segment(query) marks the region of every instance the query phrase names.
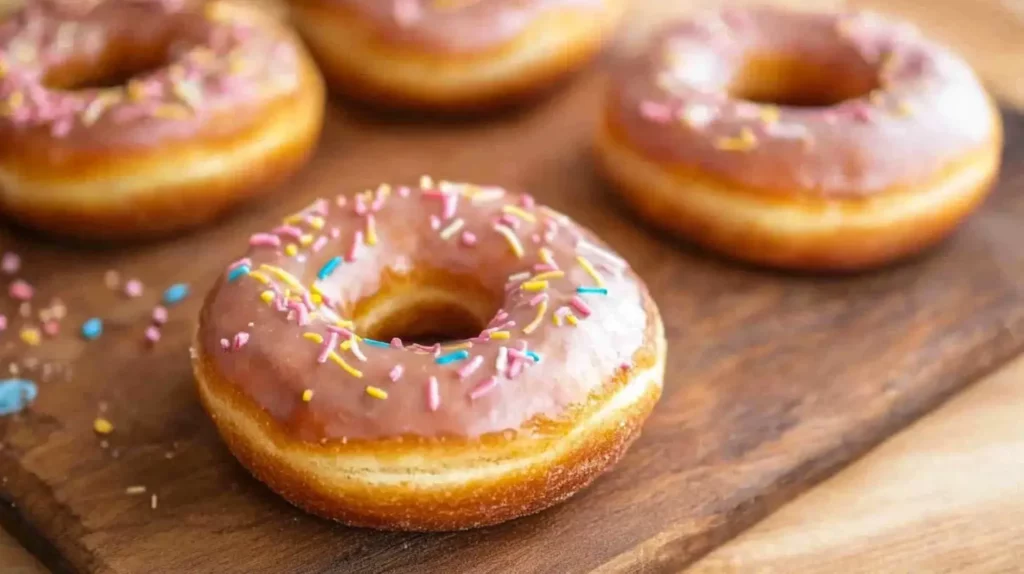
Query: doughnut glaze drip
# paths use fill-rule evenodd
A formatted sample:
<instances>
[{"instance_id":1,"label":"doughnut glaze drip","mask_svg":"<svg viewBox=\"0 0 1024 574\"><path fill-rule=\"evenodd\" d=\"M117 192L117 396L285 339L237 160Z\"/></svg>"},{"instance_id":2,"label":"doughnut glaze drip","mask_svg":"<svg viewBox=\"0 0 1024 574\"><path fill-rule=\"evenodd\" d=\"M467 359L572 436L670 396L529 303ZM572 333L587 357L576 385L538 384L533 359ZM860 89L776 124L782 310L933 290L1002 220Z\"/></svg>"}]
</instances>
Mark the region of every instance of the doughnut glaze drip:
<instances>
[{"instance_id":1,"label":"doughnut glaze drip","mask_svg":"<svg viewBox=\"0 0 1024 574\"><path fill-rule=\"evenodd\" d=\"M264 17L252 9L225 2L162 2L155 0L106 0L78 5L59 6L35 0L0 25L0 139L10 141L24 131L46 130L68 147L134 148L189 138L199 133L212 137L242 132L257 120L265 103L299 89L300 60L294 44L285 40L280 31L259 24ZM117 62L115 52L125 45L152 48L132 51L128 58L145 58L148 52L164 56L155 68L132 77L124 86L75 88L75 83L88 83L96 69L116 70L132 63ZM222 113L226 108L232 110L232 122L209 122L215 112ZM48 85L55 78L72 85Z\"/></svg>"},{"instance_id":2,"label":"doughnut glaze drip","mask_svg":"<svg viewBox=\"0 0 1024 574\"><path fill-rule=\"evenodd\" d=\"M447 53L474 52L505 43L526 29L533 19L546 11L568 9L601 13L607 0L320 0L324 4L345 8L373 22L376 32L393 41Z\"/></svg>"},{"instance_id":3,"label":"doughnut glaze drip","mask_svg":"<svg viewBox=\"0 0 1024 574\"><path fill-rule=\"evenodd\" d=\"M659 35L647 51L622 65L612 83L607 120L612 130L652 158L701 171L759 191L790 194L797 190L823 196L856 198L919 183L953 165L957 159L989 147L1000 127L984 90L966 63L944 48L926 40L908 25L889 22L871 13L795 13L763 8L746 11L724 11L676 24ZM824 84L855 79L867 92L815 107L797 107L748 101L729 95L752 54L766 54L808 64L825 76Z\"/></svg>"},{"instance_id":4,"label":"doughnut glaze drip","mask_svg":"<svg viewBox=\"0 0 1024 574\"><path fill-rule=\"evenodd\" d=\"M394 437L475 437L508 430L530 430L532 422L555 419L611 382L606 376L631 368L637 352L655 336L653 303L628 265L591 234L560 213L535 204L532 198L491 187L424 180L418 189L382 187L352 197L318 201L268 232L253 234L248 255L232 264L209 296L201 316L197 342L222 376L296 437L308 441L335 439L355 440ZM397 340L379 341L366 338L360 327L371 322L365 301L395 292L395 286L438 273L455 281L423 288L457 289L486 324L478 336L426 346Z\"/></svg>"}]
</instances>

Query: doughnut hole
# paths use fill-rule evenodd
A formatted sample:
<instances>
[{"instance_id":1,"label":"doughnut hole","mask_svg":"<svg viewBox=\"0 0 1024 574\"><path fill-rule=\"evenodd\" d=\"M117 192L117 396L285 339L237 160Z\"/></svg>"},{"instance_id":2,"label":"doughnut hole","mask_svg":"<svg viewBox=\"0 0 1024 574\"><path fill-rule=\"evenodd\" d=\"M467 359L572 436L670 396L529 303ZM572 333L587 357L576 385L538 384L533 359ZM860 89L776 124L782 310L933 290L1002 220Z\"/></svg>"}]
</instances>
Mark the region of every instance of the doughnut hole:
<instances>
[{"instance_id":1,"label":"doughnut hole","mask_svg":"<svg viewBox=\"0 0 1024 574\"><path fill-rule=\"evenodd\" d=\"M434 269L417 269L413 273L404 275L389 273L383 277L379 291L356 302L352 317L358 333L372 339L386 342L398 336L405 344L416 343L427 345L468 339L478 336L500 309L503 296L485 287L475 276Z\"/></svg>"},{"instance_id":2,"label":"doughnut hole","mask_svg":"<svg viewBox=\"0 0 1024 574\"><path fill-rule=\"evenodd\" d=\"M879 87L878 78L874 68L862 61L824 62L783 54L749 55L734 75L727 89L731 97L752 102L790 107L803 107L816 108L832 106L848 100L863 97Z\"/></svg>"},{"instance_id":3,"label":"doughnut hole","mask_svg":"<svg viewBox=\"0 0 1024 574\"><path fill-rule=\"evenodd\" d=\"M112 42L94 59L73 58L66 62L45 71L44 83L48 88L66 91L124 87L134 78L144 76L170 65L169 47L171 40L170 36L156 36L140 40L144 46L130 49Z\"/></svg>"}]
</instances>

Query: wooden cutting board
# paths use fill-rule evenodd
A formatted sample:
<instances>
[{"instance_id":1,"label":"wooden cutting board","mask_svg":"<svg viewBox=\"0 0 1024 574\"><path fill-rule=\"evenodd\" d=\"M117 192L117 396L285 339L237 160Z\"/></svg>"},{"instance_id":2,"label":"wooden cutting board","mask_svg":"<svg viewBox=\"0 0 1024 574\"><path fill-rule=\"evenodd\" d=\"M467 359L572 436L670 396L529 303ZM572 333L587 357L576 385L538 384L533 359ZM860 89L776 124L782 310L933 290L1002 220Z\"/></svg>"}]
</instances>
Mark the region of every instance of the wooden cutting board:
<instances>
[{"instance_id":1,"label":"wooden cutting board","mask_svg":"<svg viewBox=\"0 0 1024 574\"><path fill-rule=\"evenodd\" d=\"M1024 349L1024 254L1019 249L1024 208L1024 117L1006 114L1007 156L999 191L953 240L918 260L877 273L835 279L777 274L732 264L645 229L594 175L588 143L600 102L600 66L578 77L555 96L526 111L473 121L424 121L375 115L335 101L318 154L309 167L276 195L213 228L172 241L109 250L54 242L11 228L0 229L3 245L22 254L24 277L37 287L37 302L59 295L70 309L62 335L30 349L16 335L25 322L6 298L0 306L12 324L0 337L0 369L14 363L39 380L40 396L30 411L0 420L0 497L0 522L54 569L116 572L537 571L541 572L674 570L746 527L982 374ZM664 397L633 449L615 469L565 504L533 517L482 530L449 534L398 534L349 529L297 512L247 475L226 450L199 406L192 384L186 349L202 294L226 262L241 251L250 230L266 227L320 195L357 191L381 181L412 181L423 173L523 188L602 234L646 279L665 316L671 349ZM150 311L165 286L187 281L195 295L173 309L161 343L150 350L141 339ZM130 301L103 284L110 269L145 282L145 296ZM107 332L95 342L79 339L76 326L92 315L105 318ZM104 448L91 426L100 413L116 425ZM144 495L125 494L127 486L146 485Z\"/></svg>"}]
</instances>

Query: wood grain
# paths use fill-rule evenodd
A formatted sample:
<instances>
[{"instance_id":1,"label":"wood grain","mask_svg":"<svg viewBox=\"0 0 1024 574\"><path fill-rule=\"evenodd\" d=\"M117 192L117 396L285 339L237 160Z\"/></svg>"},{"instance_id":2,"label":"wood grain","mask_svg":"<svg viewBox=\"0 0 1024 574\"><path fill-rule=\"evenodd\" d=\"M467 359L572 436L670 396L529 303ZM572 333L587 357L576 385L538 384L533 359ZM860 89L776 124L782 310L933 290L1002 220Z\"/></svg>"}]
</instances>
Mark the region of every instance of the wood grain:
<instances>
[{"instance_id":1,"label":"wood grain","mask_svg":"<svg viewBox=\"0 0 1024 574\"><path fill-rule=\"evenodd\" d=\"M599 101L601 78L592 71L532 110L473 122L405 122L335 105L317 158L282 194L211 229L173 242L106 250L51 243L10 228L3 231L3 244L19 249L27 261L25 276L38 286L41 299L59 293L72 309L71 326L94 314L107 319L107 335L89 344L70 334L28 353L10 331L3 336L0 359L24 361L27 355L74 366L71 380L46 383L32 412L0 421L4 447L0 454L0 495L16 504L0 509L0 519L54 568L96 571L510 571L675 569L733 535L1022 348L1024 257L1017 249L1024 199L1012 192L1021 186L1023 149L1011 146L1001 191L955 239L925 258L878 274L827 280L762 272L721 261L642 229L592 174L588 138ZM399 535L347 529L299 514L247 476L228 454L199 408L191 386L186 349L199 297L174 310L162 344L149 351L141 344L141 330L159 289L173 281L188 281L201 292L239 247L248 230L264 227L320 194L358 190L382 179L410 181L424 172L523 187L602 233L643 274L665 314L672 346L666 395L639 442L616 470L567 504L537 516L481 531L440 535ZM146 299L128 302L102 286L103 272L113 267L150 285ZM102 401L117 428L105 450L90 429ZM1008 141L1024 139L1024 120L1008 115ZM145 484L160 502L124 494L125 486Z\"/></svg>"}]
</instances>

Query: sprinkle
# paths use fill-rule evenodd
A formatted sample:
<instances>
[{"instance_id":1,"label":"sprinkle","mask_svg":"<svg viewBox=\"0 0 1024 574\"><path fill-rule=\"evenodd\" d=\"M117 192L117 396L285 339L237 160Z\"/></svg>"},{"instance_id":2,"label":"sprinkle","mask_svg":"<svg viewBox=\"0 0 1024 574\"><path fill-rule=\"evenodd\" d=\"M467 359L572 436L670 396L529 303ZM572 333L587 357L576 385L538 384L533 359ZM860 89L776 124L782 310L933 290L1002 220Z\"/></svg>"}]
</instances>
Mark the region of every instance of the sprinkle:
<instances>
[{"instance_id":1,"label":"sprinkle","mask_svg":"<svg viewBox=\"0 0 1024 574\"><path fill-rule=\"evenodd\" d=\"M525 291L531 291L529 292L539 291L547 289L549 285L549 281L531 281L525 282L520 287Z\"/></svg>"},{"instance_id":2,"label":"sprinkle","mask_svg":"<svg viewBox=\"0 0 1024 574\"><path fill-rule=\"evenodd\" d=\"M463 349L468 349L473 347L473 343L470 341L464 341L462 342L443 346L440 348L444 351L453 351Z\"/></svg>"},{"instance_id":3,"label":"sprinkle","mask_svg":"<svg viewBox=\"0 0 1024 574\"><path fill-rule=\"evenodd\" d=\"M103 331L103 324L101 319L97 318L91 318L84 322L81 328L81 332L83 337L88 340L93 340L99 337Z\"/></svg>"},{"instance_id":4,"label":"sprinkle","mask_svg":"<svg viewBox=\"0 0 1024 574\"><path fill-rule=\"evenodd\" d=\"M353 233L353 240L349 250L346 256L346 260L351 261L349 262L355 261L358 254L358 250L363 241L363 231L358 230Z\"/></svg>"},{"instance_id":5,"label":"sprinkle","mask_svg":"<svg viewBox=\"0 0 1024 574\"><path fill-rule=\"evenodd\" d=\"M38 389L35 383L29 380L16 378L11 378L0 381L0 416L16 413L21 411L28 407L30 403L34 401L38 394Z\"/></svg>"},{"instance_id":6,"label":"sprinkle","mask_svg":"<svg viewBox=\"0 0 1024 574\"><path fill-rule=\"evenodd\" d=\"M553 257L552 253L550 249L546 247L541 247L538 251L539 256L544 263L550 266L555 269L558 269L558 266Z\"/></svg>"},{"instance_id":7,"label":"sprinkle","mask_svg":"<svg viewBox=\"0 0 1024 574\"><path fill-rule=\"evenodd\" d=\"M310 389L305 389L302 394L301 397L302 401L307 403L310 402L313 396L313 391Z\"/></svg>"},{"instance_id":8,"label":"sprinkle","mask_svg":"<svg viewBox=\"0 0 1024 574\"><path fill-rule=\"evenodd\" d=\"M255 233L250 237L249 244L251 246L260 246L279 247L281 244L281 239L276 235L265 233Z\"/></svg>"},{"instance_id":9,"label":"sprinkle","mask_svg":"<svg viewBox=\"0 0 1024 574\"><path fill-rule=\"evenodd\" d=\"M598 287L604 286L604 280L594 268L590 261L581 255L577 255L577 260L580 265L594 280Z\"/></svg>"},{"instance_id":10,"label":"sprinkle","mask_svg":"<svg viewBox=\"0 0 1024 574\"><path fill-rule=\"evenodd\" d=\"M570 312L566 315L566 320L568 321L570 325L575 326L578 324L578 320L576 316Z\"/></svg>"},{"instance_id":11,"label":"sprinkle","mask_svg":"<svg viewBox=\"0 0 1024 574\"><path fill-rule=\"evenodd\" d=\"M162 306L156 306L153 310L152 314L152 318L153 322L159 325L165 324L168 318L168 313L166 308Z\"/></svg>"},{"instance_id":12,"label":"sprinkle","mask_svg":"<svg viewBox=\"0 0 1024 574\"><path fill-rule=\"evenodd\" d=\"M541 273L531 278L529 282L544 281L551 279L556 279L564 277L565 274L564 271L558 270L549 270Z\"/></svg>"},{"instance_id":13,"label":"sprinkle","mask_svg":"<svg viewBox=\"0 0 1024 574\"><path fill-rule=\"evenodd\" d=\"M360 378L363 376L363 373L351 366L335 352L331 352L329 355L330 359L340 366L350 374L355 377Z\"/></svg>"},{"instance_id":14,"label":"sprinkle","mask_svg":"<svg viewBox=\"0 0 1024 574\"><path fill-rule=\"evenodd\" d=\"M427 402L429 410L433 412L439 408L440 404L440 397L438 380L434 375L428 378L427 391Z\"/></svg>"},{"instance_id":15,"label":"sprinkle","mask_svg":"<svg viewBox=\"0 0 1024 574\"><path fill-rule=\"evenodd\" d=\"M141 296L143 292L143 284L137 279L131 279L125 283L124 292L128 297L135 298ZM243 268L244 266L231 271L234 273Z\"/></svg>"},{"instance_id":16,"label":"sprinkle","mask_svg":"<svg viewBox=\"0 0 1024 574\"><path fill-rule=\"evenodd\" d=\"M533 214L526 211L519 207L512 205L505 205L502 209L503 213L511 215L532 223L536 223L536 218Z\"/></svg>"},{"instance_id":17,"label":"sprinkle","mask_svg":"<svg viewBox=\"0 0 1024 574\"><path fill-rule=\"evenodd\" d=\"M250 337L249 333L243 331L235 334L233 338L232 344L232 348L236 350L240 349L246 345Z\"/></svg>"},{"instance_id":18,"label":"sprinkle","mask_svg":"<svg viewBox=\"0 0 1024 574\"><path fill-rule=\"evenodd\" d=\"M505 194L505 190L500 188L487 188L486 190L482 190L476 193L472 196L471 201L474 204L497 200L503 198Z\"/></svg>"},{"instance_id":19,"label":"sprinkle","mask_svg":"<svg viewBox=\"0 0 1024 574\"><path fill-rule=\"evenodd\" d=\"M589 306L578 296L573 296L570 301L570 304L585 318L589 316L592 312Z\"/></svg>"},{"instance_id":20,"label":"sprinkle","mask_svg":"<svg viewBox=\"0 0 1024 574\"><path fill-rule=\"evenodd\" d=\"M478 355L460 368L457 373L460 379L464 379L468 377L478 369L482 364L484 360L483 355Z\"/></svg>"},{"instance_id":21,"label":"sprinkle","mask_svg":"<svg viewBox=\"0 0 1024 574\"><path fill-rule=\"evenodd\" d=\"M463 349L437 357L435 360L435 364L443 365L454 362L463 360L469 357L469 352Z\"/></svg>"},{"instance_id":22,"label":"sprinkle","mask_svg":"<svg viewBox=\"0 0 1024 574\"><path fill-rule=\"evenodd\" d=\"M314 342L320 344L324 342L323 336L318 333L312 332L305 332L302 336L303 338Z\"/></svg>"},{"instance_id":23,"label":"sprinkle","mask_svg":"<svg viewBox=\"0 0 1024 574\"><path fill-rule=\"evenodd\" d=\"M233 282L242 276L250 274L251 268L247 265L242 264L230 270L227 276L227 282ZM126 294L129 287L126 284ZM141 293L141 283L140 286L140 295Z\"/></svg>"},{"instance_id":24,"label":"sprinkle","mask_svg":"<svg viewBox=\"0 0 1024 574\"><path fill-rule=\"evenodd\" d=\"M286 305L287 309L295 312L295 316L297 323L301 326L306 326L310 321L309 310L302 301L289 300Z\"/></svg>"},{"instance_id":25,"label":"sprinkle","mask_svg":"<svg viewBox=\"0 0 1024 574\"><path fill-rule=\"evenodd\" d=\"M664 124L670 122L672 118L672 111L669 106L661 103L647 100L640 103L639 108L639 112L643 118L655 123Z\"/></svg>"},{"instance_id":26,"label":"sprinkle","mask_svg":"<svg viewBox=\"0 0 1024 574\"><path fill-rule=\"evenodd\" d=\"M738 136L732 137L722 137L717 139L714 144L715 148L724 151L733 151L746 152L757 146L757 138L749 127L743 127Z\"/></svg>"},{"instance_id":27,"label":"sprinkle","mask_svg":"<svg viewBox=\"0 0 1024 574\"><path fill-rule=\"evenodd\" d=\"M150 504L152 510L156 509L158 505L158 500L157 493L156 495L155 493L151 495Z\"/></svg>"},{"instance_id":28,"label":"sprinkle","mask_svg":"<svg viewBox=\"0 0 1024 574\"><path fill-rule=\"evenodd\" d=\"M264 273L260 271L252 271L247 275L250 277L265 285L270 285L271 281L270 277Z\"/></svg>"},{"instance_id":29,"label":"sprinkle","mask_svg":"<svg viewBox=\"0 0 1024 574\"><path fill-rule=\"evenodd\" d=\"M525 353L534 363L539 363L541 362L541 358L539 354L534 351L530 350Z\"/></svg>"},{"instance_id":30,"label":"sprinkle","mask_svg":"<svg viewBox=\"0 0 1024 574\"><path fill-rule=\"evenodd\" d=\"M428 175L424 175L420 177L419 183L421 190L428 190L434 188L434 183L432 178Z\"/></svg>"},{"instance_id":31,"label":"sprinkle","mask_svg":"<svg viewBox=\"0 0 1024 574\"><path fill-rule=\"evenodd\" d=\"M540 324L547 310L548 305L547 301L542 301L538 307L538 311L534 319L527 325L523 328L523 332L530 335Z\"/></svg>"},{"instance_id":32,"label":"sprinkle","mask_svg":"<svg viewBox=\"0 0 1024 574\"><path fill-rule=\"evenodd\" d=\"M114 431L114 426L109 420L99 417L94 420L93 427L94 431L99 434L103 435L107 435Z\"/></svg>"},{"instance_id":33,"label":"sprinkle","mask_svg":"<svg viewBox=\"0 0 1024 574\"><path fill-rule=\"evenodd\" d=\"M34 291L31 285L20 279L19 279L12 282L9 287L9 294L11 298L21 301L28 301L33 297Z\"/></svg>"},{"instance_id":34,"label":"sprinkle","mask_svg":"<svg viewBox=\"0 0 1024 574\"><path fill-rule=\"evenodd\" d=\"M506 370L508 363L508 347L502 346L499 350L497 357L496 356L495 368L498 373L502 373Z\"/></svg>"},{"instance_id":35,"label":"sprinkle","mask_svg":"<svg viewBox=\"0 0 1024 574\"><path fill-rule=\"evenodd\" d=\"M462 244L468 246L474 246L477 242L477 238L475 234L469 231L463 231L461 238Z\"/></svg>"},{"instance_id":36,"label":"sprinkle","mask_svg":"<svg viewBox=\"0 0 1024 574\"><path fill-rule=\"evenodd\" d=\"M365 390L368 395L372 397L377 399L384 400L388 398L388 393L382 389L374 386L367 386Z\"/></svg>"},{"instance_id":37,"label":"sprinkle","mask_svg":"<svg viewBox=\"0 0 1024 574\"><path fill-rule=\"evenodd\" d=\"M366 338L365 337L361 340L368 345L380 348L390 348L389 344L384 342L372 339Z\"/></svg>"},{"instance_id":38,"label":"sprinkle","mask_svg":"<svg viewBox=\"0 0 1024 574\"><path fill-rule=\"evenodd\" d=\"M311 247L312 252L319 252L326 244L328 240L328 237L323 235L318 237Z\"/></svg>"},{"instance_id":39,"label":"sprinkle","mask_svg":"<svg viewBox=\"0 0 1024 574\"><path fill-rule=\"evenodd\" d=\"M518 218L511 214L503 213L496 221L497 224L501 224L505 225L514 230L520 228L521 222Z\"/></svg>"},{"instance_id":40,"label":"sprinkle","mask_svg":"<svg viewBox=\"0 0 1024 574\"><path fill-rule=\"evenodd\" d=\"M336 346L339 336L338 332L329 332L327 342L325 343L321 352L317 358L317 362L321 364L325 363ZM317 335L319 339L316 343L323 343L323 337L315 333L306 333L309 334Z\"/></svg>"},{"instance_id":41,"label":"sprinkle","mask_svg":"<svg viewBox=\"0 0 1024 574\"><path fill-rule=\"evenodd\" d=\"M351 351L360 361L365 362L367 361L367 357L363 353L358 345L357 338L353 333L346 342Z\"/></svg>"},{"instance_id":42,"label":"sprinkle","mask_svg":"<svg viewBox=\"0 0 1024 574\"><path fill-rule=\"evenodd\" d=\"M309 216L308 221L309 225L315 230L322 230L325 225L325 218L318 216ZM326 206L326 203L321 204Z\"/></svg>"},{"instance_id":43,"label":"sprinkle","mask_svg":"<svg viewBox=\"0 0 1024 574\"><path fill-rule=\"evenodd\" d=\"M404 367L400 364L396 364L389 372L389 377L392 382L397 382L401 377L404 371Z\"/></svg>"},{"instance_id":44,"label":"sprinkle","mask_svg":"<svg viewBox=\"0 0 1024 574\"><path fill-rule=\"evenodd\" d=\"M189 288L187 284L179 283L171 286L163 293L163 302L167 305L172 305L178 303L187 297L189 293Z\"/></svg>"},{"instance_id":45,"label":"sprinkle","mask_svg":"<svg viewBox=\"0 0 1024 574\"><path fill-rule=\"evenodd\" d=\"M537 306L540 302L547 301L549 297L547 293L540 293L536 295L529 301L529 305L533 307Z\"/></svg>"},{"instance_id":46,"label":"sprinkle","mask_svg":"<svg viewBox=\"0 0 1024 574\"><path fill-rule=\"evenodd\" d=\"M366 243L371 246L376 245L378 240L376 229L375 218L373 214L368 214L366 217Z\"/></svg>"},{"instance_id":47,"label":"sprinkle","mask_svg":"<svg viewBox=\"0 0 1024 574\"><path fill-rule=\"evenodd\" d=\"M580 294L594 294L607 295L608 291L607 288L599 287L577 287L576 291Z\"/></svg>"},{"instance_id":48,"label":"sprinkle","mask_svg":"<svg viewBox=\"0 0 1024 574\"><path fill-rule=\"evenodd\" d=\"M520 272L509 276L508 279L509 282L524 281L532 276L528 271L523 271L525 272Z\"/></svg>"},{"instance_id":49,"label":"sprinkle","mask_svg":"<svg viewBox=\"0 0 1024 574\"><path fill-rule=\"evenodd\" d=\"M53 337L59 335L60 324L54 320L50 320L43 323L42 328L42 332L49 337Z\"/></svg>"},{"instance_id":50,"label":"sprinkle","mask_svg":"<svg viewBox=\"0 0 1024 574\"><path fill-rule=\"evenodd\" d=\"M8 252L3 255L0 267L4 273L11 274L16 273L20 268L21 262L20 258L16 253Z\"/></svg>"},{"instance_id":51,"label":"sprinkle","mask_svg":"<svg viewBox=\"0 0 1024 574\"><path fill-rule=\"evenodd\" d=\"M317 273L317 278L322 281L327 279L342 262L342 257L336 256L326 262Z\"/></svg>"},{"instance_id":52,"label":"sprinkle","mask_svg":"<svg viewBox=\"0 0 1024 574\"><path fill-rule=\"evenodd\" d=\"M146 492L146 487L142 485L136 486L130 486L125 489L125 494L130 495L135 495L142 494Z\"/></svg>"},{"instance_id":53,"label":"sprinkle","mask_svg":"<svg viewBox=\"0 0 1024 574\"><path fill-rule=\"evenodd\" d=\"M766 124L769 125L776 123L779 119L781 114L779 107L772 105L761 106L759 114L760 119Z\"/></svg>"},{"instance_id":54,"label":"sprinkle","mask_svg":"<svg viewBox=\"0 0 1024 574\"><path fill-rule=\"evenodd\" d=\"M524 208L528 209L532 209L536 204L535 200L533 196L529 194L522 194L520 197L520 205Z\"/></svg>"},{"instance_id":55,"label":"sprinkle","mask_svg":"<svg viewBox=\"0 0 1024 574\"><path fill-rule=\"evenodd\" d=\"M262 301L269 304L269 303L273 302L277 295L271 290L267 290L260 293L260 297Z\"/></svg>"},{"instance_id":56,"label":"sprinkle","mask_svg":"<svg viewBox=\"0 0 1024 574\"><path fill-rule=\"evenodd\" d=\"M440 237L444 240L448 240L455 234L463 227L465 222L462 218L458 218L453 221L444 229L440 233Z\"/></svg>"},{"instance_id":57,"label":"sprinkle","mask_svg":"<svg viewBox=\"0 0 1024 574\"><path fill-rule=\"evenodd\" d=\"M453 218L456 212L458 204L459 194L455 193L447 193L442 198L442 202L443 206L442 211L442 219L447 220Z\"/></svg>"},{"instance_id":58,"label":"sprinkle","mask_svg":"<svg viewBox=\"0 0 1024 574\"><path fill-rule=\"evenodd\" d=\"M471 400L475 400L484 396L493 390L497 386L498 380L495 376L491 376L478 385L470 392L469 397Z\"/></svg>"},{"instance_id":59,"label":"sprinkle","mask_svg":"<svg viewBox=\"0 0 1024 574\"><path fill-rule=\"evenodd\" d=\"M278 267L266 264L261 264L260 268L272 274L284 282L287 286L296 291L301 292L305 290L301 283L290 273Z\"/></svg>"},{"instance_id":60,"label":"sprinkle","mask_svg":"<svg viewBox=\"0 0 1024 574\"><path fill-rule=\"evenodd\" d=\"M146 328L144 332L144 337L147 342L154 344L158 342L161 337L161 333L159 329L155 326L150 325Z\"/></svg>"},{"instance_id":61,"label":"sprinkle","mask_svg":"<svg viewBox=\"0 0 1024 574\"><path fill-rule=\"evenodd\" d=\"M403 349L404 347L402 342L400 338L396 337L392 338L392 339L390 343L391 347L398 349Z\"/></svg>"},{"instance_id":62,"label":"sprinkle","mask_svg":"<svg viewBox=\"0 0 1024 574\"><path fill-rule=\"evenodd\" d=\"M497 340L506 340L510 338L510 334L509 331L497 331L490 333L489 338Z\"/></svg>"},{"instance_id":63,"label":"sprinkle","mask_svg":"<svg viewBox=\"0 0 1024 574\"><path fill-rule=\"evenodd\" d=\"M492 228L504 237L510 248L517 258L522 258L524 251L522 245L512 229L502 225L496 225Z\"/></svg>"},{"instance_id":64,"label":"sprinkle","mask_svg":"<svg viewBox=\"0 0 1024 574\"><path fill-rule=\"evenodd\" d=\"M440 218L435 215L430 215L429 220L431 229L436 231L436 230L440 229L441 223Z\"/></svg>"},{"instance_id":65,"label":"sprinkle","mask_svg":"<svg viewBox=\"0 0 1024 574\"><path fill-rule=\"evenodd\" d=\"M298 252L298 247L294 244L289 244L285 247L284 252L287 256L294 257Z\"/></svg>"},{"instance_id":66,"label":"sprinkle","mask_svg":"<svg viewBox=\"0 0 1024 574\"><path fill-rule=\"evenodd\" d=\"M896 111L897 115L903 117L907 117L912 115L914 111L912 106L908 102L904 100L899 100L896 105Z\"/></svg>"},{"instance_id":67,"label":"sprinkle","mask_svg":"<svg viewBox=\"0 0 1024 574\"><path fill-rule=\"evenodd\" d=\"M0 331L2 331L6 330L7 326L7 318L4 314L0 314Z\"/></svg>"}]
</instances>

